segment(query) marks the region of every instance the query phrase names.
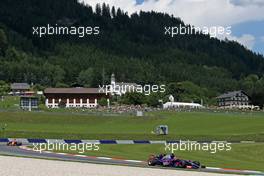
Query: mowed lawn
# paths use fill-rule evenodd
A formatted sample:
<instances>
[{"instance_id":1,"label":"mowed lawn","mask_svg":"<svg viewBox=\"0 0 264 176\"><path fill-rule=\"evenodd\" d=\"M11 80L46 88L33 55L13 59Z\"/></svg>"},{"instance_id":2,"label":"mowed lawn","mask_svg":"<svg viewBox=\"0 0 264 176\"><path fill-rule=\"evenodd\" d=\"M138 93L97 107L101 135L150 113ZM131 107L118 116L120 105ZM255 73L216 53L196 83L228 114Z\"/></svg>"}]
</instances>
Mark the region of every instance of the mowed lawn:
<instances>
[{"instance_id":1,"label":"mowed lawn","mask_svg":"<svg viewBox=\"0 0 264 176\"><path fill-rule=\"evenodd\" d=\"M219 151L213 154L207 151L178 151L174 152L177 157L184 159L196 160L207 166L216 167L237 169L254 170L264 171L263 162L264 164L264 143L259 143L257 144L232 144L231 147L232 149L229 151ZM113 157L125 159L132 159L146 161L150 154L169 153L169 150L165 151L165 145L157 144L148 145L144 144L126 145L121 144L119 145L111 145L99 145L100 150L96 151L86 151L82 153L82 150L76 151L59 150L55 150L56 152L60 152L89 155L90 156L96 156Z\"/></svg>"},{"instance_id":2,"label":"mowed lawn","mask_svg":"<svg viewBox=\"0 0 264 176\"><path fill-rule=\"evenodd\" d=\"M264 141L264 113L261 112L255 113L246 112L248 113L236 112L229 113L221 112L156 112L148 113L146 117L120 116L98 116L86 114L74 114L70 112L22 112L0 112L0 125L7 124L5 132L1 131L0 137L9 137L46 138L82 139L140 139L144 140L149 139L167 139L171 140L175 139L190 140L249 140ZM157 125L169 125L169 135L165 136L157 136L152 132Z\"/></svg>"}]
</instances>

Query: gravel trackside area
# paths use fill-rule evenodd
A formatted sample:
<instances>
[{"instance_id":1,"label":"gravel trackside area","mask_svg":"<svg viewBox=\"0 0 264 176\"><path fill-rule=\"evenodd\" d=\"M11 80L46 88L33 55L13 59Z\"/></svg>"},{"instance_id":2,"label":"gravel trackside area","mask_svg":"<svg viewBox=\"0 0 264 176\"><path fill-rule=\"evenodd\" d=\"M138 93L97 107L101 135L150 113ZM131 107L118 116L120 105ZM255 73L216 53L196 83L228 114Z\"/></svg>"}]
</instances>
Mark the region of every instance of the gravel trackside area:
<instances>
[{"instance_id":1,"label":"gravel trackside area","mask_svg":"<svg viewBox=\"0 0 264 176\"><path fill-rule=\"evenodd\" d=\"M13 176L17 175L22 176L155 176L159 175L174 176L204 176L225 175L223 174L219 174L207 173L188 171L180 171L160 169L144 168L134 167L120 166L93 164L73 162L56 161L52 160L37 159L14 157L4 156L0 156L0 176Z\"/></svg>"}]
</instances>

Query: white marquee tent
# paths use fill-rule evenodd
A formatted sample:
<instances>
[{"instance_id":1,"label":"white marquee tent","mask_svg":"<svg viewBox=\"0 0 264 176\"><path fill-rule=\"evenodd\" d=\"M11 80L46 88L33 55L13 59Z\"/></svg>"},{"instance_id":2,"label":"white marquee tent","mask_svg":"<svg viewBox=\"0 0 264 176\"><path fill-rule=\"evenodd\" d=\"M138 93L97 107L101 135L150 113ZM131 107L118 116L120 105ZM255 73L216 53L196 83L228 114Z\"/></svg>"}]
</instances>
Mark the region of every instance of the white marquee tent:
<instances>
[{"instance_id":1,"label":"white marquee tent","mask_svg":"<svg viewBox=\"0 0 264 176\"><path fill-rule=\"evenodd\" d=\"M172 108L196 108L198 109L203 108L205 107L200 104L196 103L177 102L165 102L167 103L163 104L163 108L165 109Z\"/></svg>"}]
</instances>

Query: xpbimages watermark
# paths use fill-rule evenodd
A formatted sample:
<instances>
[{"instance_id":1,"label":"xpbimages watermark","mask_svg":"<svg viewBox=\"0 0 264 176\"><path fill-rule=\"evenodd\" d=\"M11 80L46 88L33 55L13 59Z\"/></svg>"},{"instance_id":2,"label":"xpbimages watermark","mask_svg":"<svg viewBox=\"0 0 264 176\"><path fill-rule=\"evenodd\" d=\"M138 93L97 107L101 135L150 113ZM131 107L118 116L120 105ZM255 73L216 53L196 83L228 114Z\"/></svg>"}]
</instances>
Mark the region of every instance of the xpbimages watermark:
<instances>
[{"instance_id":1,"label":"xpbimages watermark","mask_svg":"<svg viewBox=\"0 0 264 176\"><path fill-rule=\"evenodd\" d=\"M177 151L207 151L213 154L217 153L219 151L230 151L232 148L230 143L223 141L217 141L210 143L199 143L196 141L191 141L187 140L189 141L180 141L177 143L165 143L165 148L163 149L167 152L169 152L173 153Z\"/></svg>"},{"instance_id":2,"label":"xpbimages watermark","mask_svg":"<svg viewBox=\"0 0 264 176\"><path fill-rule=\"evenodd\" d=\"M231 35L232 31L231 30L231 26L224 27L222 26L212 26L208 27L206 26L200 27L190 26L186 26L181 24L178 26L165 26L164 29L164 34L169 36L173 38L174 36L181 35L185 35L202 34L209 34L211 38L212 37L215 37L219 35L225 35L223 36L230 35Z\"/></svg>"},{"instance_id":3,"label":"xpbimages watermark","mask_svg":"<svg viewBox=\"0 0 264 176\"><path fill-rule=\"evenodd\" d=\"M77 26L79 27L73 26L58 26L57 24L53 25L47 24L47 26L33 26L32 29L32 34L39 37L57 35L71 35L76 36L80 38L82 38L86 36L95 35L99 35L100 33L100 27L98 26Z\"/></svg>"},{"instance_id":4,"label":"xpbimages watermark","mask_svg":"<svg viewBox=\"0 0 264 176\"><path fill-rule=\"evenodd\" d=\"M48 143L33 143L33 150L41 153L44 151L72 151L77 152L81 154L85 152L86 151L96 151L100 150L99 143L69 143L71 144L65 143L53 143L49 141L46 142Z\"/></svg>"},{"instance_id":5,"label":"xpbimages watermark","mask_svg":"<svg viewBox=\"0 0 264 176\"><path fill-rule=\"evenodd\" d=\"M120 83L122 84L115 84L103 85L99 85L99 92L101 93L105 93L107 96L108 94L115 95L113 94L121 95L127 93L125 92L130 92L141 93L145 95L150 95L151 93L155 93L159 92L162 93L166 91L165 87L167 86L163 85L147 85L129 84L124 84Z\"/></svg>"}]
</instances>

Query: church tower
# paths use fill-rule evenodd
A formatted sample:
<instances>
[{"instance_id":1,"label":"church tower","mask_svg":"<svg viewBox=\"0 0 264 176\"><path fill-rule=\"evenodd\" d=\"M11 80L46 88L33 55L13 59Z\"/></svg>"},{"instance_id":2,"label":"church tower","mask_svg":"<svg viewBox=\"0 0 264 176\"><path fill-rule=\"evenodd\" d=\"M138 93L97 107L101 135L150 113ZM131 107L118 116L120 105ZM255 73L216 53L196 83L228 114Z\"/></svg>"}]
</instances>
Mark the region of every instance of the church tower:
<instances>
[{"instance_id":1,"label":"church tower","mask_svg":"<svg viewBox=\"0 0 264 176\"><path fill-rule=\"evenodd\" d=\"M111 78L111 85L114 85L115 83L115 75L116 74L112 73Z\"/></svg>"}]
</instances>

